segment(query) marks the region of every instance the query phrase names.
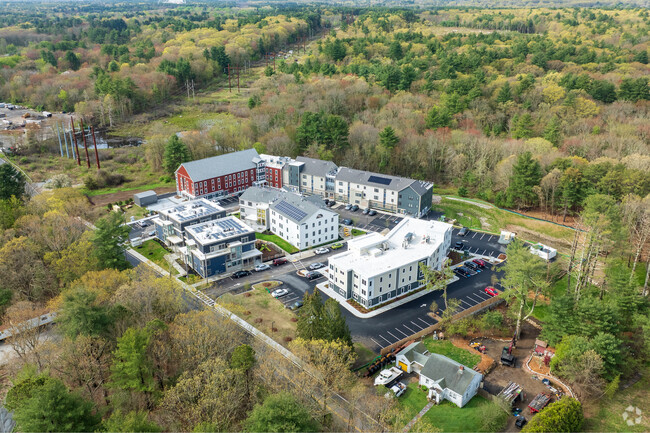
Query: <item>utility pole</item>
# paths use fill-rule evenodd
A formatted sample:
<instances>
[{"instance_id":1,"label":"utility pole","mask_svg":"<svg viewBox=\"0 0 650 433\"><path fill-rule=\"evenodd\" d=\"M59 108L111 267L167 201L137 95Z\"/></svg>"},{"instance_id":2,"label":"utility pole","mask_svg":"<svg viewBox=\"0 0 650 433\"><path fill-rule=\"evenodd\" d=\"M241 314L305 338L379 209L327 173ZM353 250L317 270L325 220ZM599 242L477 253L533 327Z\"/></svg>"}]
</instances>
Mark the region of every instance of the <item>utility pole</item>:
<instances>
[{"instance_id":1,"label":"utility pole","mask_svg":"<svg viewBox=\"0 0 650 433\"><path fill-rule=\"evenodd\" d=\"M239 64L236 68L237 72L237 91L239 94L240 90L240 67Z\"/></svg>"},{"instance_id":2,"label":"utility pole","mask_svg":"<svg viewBox=\"0 0 650 433\"><path fill-rule=\"evenodd\" d=\"M64 123L62 123L61 128L62 126L64 141L66 153L66 157L68 158L70 157L68 149L67 138Z\"/></svg>"},{"instance_id":3,"label":"utility pole","mask_svg":"<svg viewBox=\"0 0 650 433\"><path fill-rule=\"evenodd\" d=\"M89 156L86 139L86 135L83 124L83 120L81 118L80 120L80 127L82 134L84 146L87 162L87 168L90 168L90 163Z\"/></svg>"},{"instance_id":4,"label":"utility pole","mask_svg":"<svg viewBox=\"0 0 650 433\"><path fill-rule=\"evenodd\" d=\"M74 128L74 122L72 116L71 117L71 121L72 135L74 139L74 142L76 150L76 156L78 165L80 166L80 159L79 152L78 143L76 139L76 132Z\"/></svg>"},{"instance_id":5,"label":"utility pole","mask_svg":"<svg viewBox=\"0 0 650 433\"><path fill-rule=\"evenodd\" d=\"M59 144L61 157L63 157L63 150L62 143L60 137L60 132L58 122L55 122L56 127L56 131Z\"/></svg>"},{"instance_id":6,"label":"utility pole","mask_svg":"<svg viewBox=\"0 0 650 433\"><path fill-rule=\"evenodd\" d=\"M94 130L94 126L91 126L92 135L94 148L95 152L97 169L99 170L100 168L100 161L98 156L98 152L96 144L95 134Z\"/></svg>"}]
</instances>

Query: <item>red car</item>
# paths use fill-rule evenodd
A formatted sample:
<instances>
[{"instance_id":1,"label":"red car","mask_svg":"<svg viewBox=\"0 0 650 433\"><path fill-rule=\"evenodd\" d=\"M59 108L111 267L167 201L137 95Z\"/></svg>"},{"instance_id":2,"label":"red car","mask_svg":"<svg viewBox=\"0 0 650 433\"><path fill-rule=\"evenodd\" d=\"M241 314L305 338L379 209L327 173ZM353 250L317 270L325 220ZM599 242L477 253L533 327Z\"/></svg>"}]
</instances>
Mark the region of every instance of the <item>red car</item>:
<instances>
[{"instance_id":1,"label":"red car","mask_svg":"<svg viewBox=\"0 0 650 433\"><path fill-rule=\"evenodd\" d=\"M486 264L483 260L479 259L475 259L471 261L480 267L483 268L487 265Z\"/></svg>"},{"instance_id":2,"label":"red car","mask_svg":"<svg viewBox=\"0 0 650 433\"><path fill-rule=\"evenodd\" d=\"M484 291L491 296L498 296L498 293L494 287L489 286L485 288Z\"/></svg>"}]
</instances>

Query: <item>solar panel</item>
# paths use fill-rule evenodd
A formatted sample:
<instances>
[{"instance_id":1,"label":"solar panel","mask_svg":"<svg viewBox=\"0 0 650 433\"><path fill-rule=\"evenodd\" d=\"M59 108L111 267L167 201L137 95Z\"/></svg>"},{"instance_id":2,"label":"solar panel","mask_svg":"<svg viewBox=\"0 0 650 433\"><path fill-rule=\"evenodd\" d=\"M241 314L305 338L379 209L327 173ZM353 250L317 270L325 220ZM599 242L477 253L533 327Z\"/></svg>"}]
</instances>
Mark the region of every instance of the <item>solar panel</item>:
<instances>
[{"instance_id":1,"label":"solar panel","mask_svg":"<svg viewBox=\"0 0 650 433\"><path fill-rule=\"evenodd\" d=\"M391 183L391 179L373 175L371 175L368 179L369 183L370 182L376 183L384 185L388 185Z\"/></svg>"},{"instance_id":2,"label":"solar panel","mask_svg":"<svg viewBox=\"0 0 650 433\"><path fill-rule=\"evenodd\" d=\"M282 212L289 217L297 221L301 221L304 217L308 214L285 201L282 201L276 205L277 209Z\"/></svg>"}]
</instances>

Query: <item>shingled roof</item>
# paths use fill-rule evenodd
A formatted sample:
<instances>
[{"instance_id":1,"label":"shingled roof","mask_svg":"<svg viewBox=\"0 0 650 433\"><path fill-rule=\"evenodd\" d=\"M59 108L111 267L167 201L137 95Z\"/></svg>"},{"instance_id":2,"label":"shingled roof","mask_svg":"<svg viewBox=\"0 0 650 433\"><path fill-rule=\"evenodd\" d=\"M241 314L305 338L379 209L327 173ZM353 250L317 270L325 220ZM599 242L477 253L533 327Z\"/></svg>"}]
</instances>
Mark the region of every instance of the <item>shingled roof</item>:
<instances>
[{"instance_id":1,"label":"shingled roof","mask_svg":"<svg viewBox=\"0 0 650 433\"><path fill-rule=\"evenodd\" d=\"M457 362L445 356L438 354L430 354L428 359L421 369L420 375L439 383L441 388L447 388L461 395L463 395L475 376L480 374L480 373Z\"/></svg>"},{"instance_id":2,"label":"shingled roof","mask_svg":"<svg viewBox=\"0 0 650 433\"><path fill-rule=\"evenodd\" d=\"M209 158L188 162L181 164L185 169L193 182L197 182L228 174L256 168L254 161L255 159L259 160L259 156L256 150L252 148L244 150L225 154Z\"/></svg>"}]
</instances>

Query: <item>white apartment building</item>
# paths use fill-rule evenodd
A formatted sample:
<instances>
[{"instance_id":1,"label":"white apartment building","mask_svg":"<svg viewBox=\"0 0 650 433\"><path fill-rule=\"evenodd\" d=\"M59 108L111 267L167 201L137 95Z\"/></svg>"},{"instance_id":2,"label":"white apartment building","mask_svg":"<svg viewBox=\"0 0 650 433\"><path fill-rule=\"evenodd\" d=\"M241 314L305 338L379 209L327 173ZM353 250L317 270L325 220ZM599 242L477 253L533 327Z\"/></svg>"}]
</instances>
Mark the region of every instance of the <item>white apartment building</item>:
<instances>
[{"instance_id":1,"label":"white apartment building","mask_svg":"<svg viewBox=\"0 0 650 433\"><path fill-rule=\"evenodd\" d=\"M407 217L385 236L378 233L373 233L348 241L348 250L329 259L328 277L330 288L346 299L352 299L367 308L376 306L421 287L424 276L420 270L420 263L437 270L441 269L451 244L452 225L443 222L419 220Z\"/></svg>"},{"instance_id":2,"label":"white apartment building","mask_svg":"<svg viewBox=\"0 0 650 433\"><path fill-rule=\"evenodd\" d=\"M282 192L269 206L270 231L300 249L304 249L334 241L338 238L339 215L326 207L322 198L315 196L304 197L288 192Z\"/></svg>"}]
</instances>

